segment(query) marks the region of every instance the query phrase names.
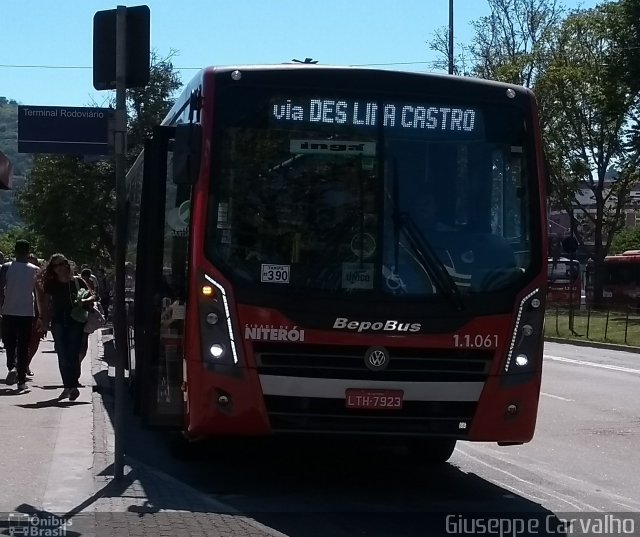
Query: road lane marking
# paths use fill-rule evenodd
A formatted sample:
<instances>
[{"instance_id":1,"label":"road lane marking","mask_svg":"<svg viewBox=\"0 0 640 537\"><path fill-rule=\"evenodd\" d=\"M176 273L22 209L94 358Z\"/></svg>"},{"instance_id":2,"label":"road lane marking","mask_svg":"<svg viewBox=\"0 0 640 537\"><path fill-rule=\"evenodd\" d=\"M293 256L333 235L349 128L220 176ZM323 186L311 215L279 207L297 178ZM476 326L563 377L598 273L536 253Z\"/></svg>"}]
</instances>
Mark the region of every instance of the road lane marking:
<instances>
[{"instance_id":1,"label":"road lane marking","mask_svg":"<svg viewBox=\"0 0 640 537\"><path fill-rule=\"evenodd\" d=\"M574 400L572 399L566 398L559 396L543 392L541 392L541 396L542 395L556 399L568 402L574 402Z\"/></svg>"},{"instance_id":2,"label":"road lane marking","mask_svg":"<svg viewBox=\"0 0 640 537\"><path fill-rule=\"evenodd\" d=\"M533 491L544 494L554 499L565 503L572 507L578 511L589 510L596 512L598 511L597 507L591 505L582 500L557 491L542 483L537 483L519 476L503 468L490 463L472 455L463 449L458 448L464 455L480 464L484 465L496 472L500 472L522 484L522 485L531 487L529 491L519 490L514 486L500 480L489 476L487 480L491 481L503 487L516 492L526 499L537 501L542 504L545 500L534 494ZM554 486L557 485L549 480L550 485ZM516 465L518 471L523 469ZM541 477L534 473L534 476Z\"/></svg>"},{"instance_id":3,"label":"road lane marking","mask_svg":"<svg viewBox=\"0 0 640 537\"><path fill-rule=\"evenodd\" d=\"M615 366L613 365L596 363L582 360L579 360L556 356L544 354L544 358L556 361L576 364L577 365L582 365L610 370L630 373L635 374L640 374L640 370L619 366Z\"/></svg>"},{"instance_id":4,"label":"road lane marking","mask_svg":"<svg viewBox=\"0 0 640 537\"><path fill-rule=\"evenodd\" d=\"M503 465L505 463L518 468L519 470L529 472L535 475L541 475L541 464L534 458L526 456L522 453L518 453L513 456L509 455L507 451L499 447L495 444L464 442L464 448L469 448L479 454L496 459L500 460ZM555 468L551 471L558 483L566 483L566 487L573 488L574 492L586 492L594 490L594 484L584 479L575 477L564 473ZM620 505L626 508L626 510L633 512L639 511L640 503L633 499L620 495L607 489L599 489L599 497L603 495L616 505ZM466 456L469 454L462 449L462 444L458 444L457 450ZM492 452L487 455L487 451ZM595 511L600 510L594 508Z\"/></svg>"}]
</instances>

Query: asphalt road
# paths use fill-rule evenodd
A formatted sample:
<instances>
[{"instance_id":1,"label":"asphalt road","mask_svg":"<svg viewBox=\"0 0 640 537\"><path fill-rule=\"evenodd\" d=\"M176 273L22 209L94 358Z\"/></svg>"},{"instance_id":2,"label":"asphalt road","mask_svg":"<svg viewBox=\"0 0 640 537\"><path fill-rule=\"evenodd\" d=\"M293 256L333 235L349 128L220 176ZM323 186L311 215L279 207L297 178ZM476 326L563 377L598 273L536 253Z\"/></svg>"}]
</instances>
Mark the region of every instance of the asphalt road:
<instances>
[{"instance_id":1,"label":"asphalt road","mask_svg":"<svg viewBox=\"0 0 640 537\"><path fill-rule=\"evenodd\" d=\"M532 442L523 446L504 448L487 444L461 444L453 461L499 485L533 500L554 511L579 511L640 512L640 405L640 354L546 343L541 400L536 434Z\"/></svg>"},{"instance_id":2,"label":"asphalt road","mask_svg":"<svg viewBox=\"0 0 640 537\"><path fill-rule=\"evenodd\" d=\"M640 499L640 409L640 354L636 354L549 343L545 348L545 359L539 419L535 439L525 446L502 447L492 444L460 443L449 463L439 468L420 467L409 462L403 450L370 445L351 446L328 438L311 443L278 441L256 443L220 441L203 445L184 460L172 458L165 434L140 430L131 420L127 445L128 453L157 467L286 535L310 537L441 535L475 533L502 535L580 535L578 521L571 526L566 520L581 512L592 530L614 529L608 534L640 534ZM495 532L486 530L495 519Z\"/></svg>"}]
</instances>

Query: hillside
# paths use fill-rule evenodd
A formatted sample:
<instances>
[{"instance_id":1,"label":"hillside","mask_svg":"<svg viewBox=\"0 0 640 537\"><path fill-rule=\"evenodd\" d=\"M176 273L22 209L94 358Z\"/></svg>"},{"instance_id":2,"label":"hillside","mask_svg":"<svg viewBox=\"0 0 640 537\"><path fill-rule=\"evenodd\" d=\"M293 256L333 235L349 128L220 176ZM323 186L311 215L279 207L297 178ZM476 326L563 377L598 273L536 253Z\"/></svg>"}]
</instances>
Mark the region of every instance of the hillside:
<instances>
[{"instance_id":1,"label":"hillside","mask_svg":"<svg viewBox=\"0 0 640 537\"><path fill-rule=\"evenodd\" d=\"M32 165L32 158L30 154L22 154L17 152L17 136L18 102L0 96L0 150L9 158L13 165L12 191L0 190L0 233L21 223L14 203L15 191L21 188Z\"/></svg>"}]
</instances>

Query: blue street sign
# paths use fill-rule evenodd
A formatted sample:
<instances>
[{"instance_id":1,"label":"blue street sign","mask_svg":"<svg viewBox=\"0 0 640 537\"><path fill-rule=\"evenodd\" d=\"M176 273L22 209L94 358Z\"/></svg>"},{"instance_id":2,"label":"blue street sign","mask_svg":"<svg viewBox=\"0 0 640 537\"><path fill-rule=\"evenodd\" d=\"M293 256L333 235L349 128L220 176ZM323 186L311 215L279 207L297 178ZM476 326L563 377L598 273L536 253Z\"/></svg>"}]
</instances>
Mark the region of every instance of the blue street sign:
<instances>
[{"instance_id":1,"label":"blue street sign","mask_svg":"<svg viewBox=\"0 0 640 537\"><path fill-rule=\"evenodd\" d=\"M109 141L109 123L114 111L108 108L32 106L18 106L18 153L56 153L82 155L102 155L111 153Z\"/></svg>"}]
</instances>

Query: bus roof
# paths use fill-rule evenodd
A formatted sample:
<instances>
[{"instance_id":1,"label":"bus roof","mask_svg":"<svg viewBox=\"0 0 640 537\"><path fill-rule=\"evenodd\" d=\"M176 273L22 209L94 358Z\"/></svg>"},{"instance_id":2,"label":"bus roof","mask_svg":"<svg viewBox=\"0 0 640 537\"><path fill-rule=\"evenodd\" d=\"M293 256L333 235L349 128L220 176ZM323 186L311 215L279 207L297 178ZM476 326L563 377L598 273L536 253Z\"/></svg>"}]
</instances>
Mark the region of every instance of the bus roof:
<instances>
[{"instance_id":1,"label":"bus roof","mask_svg":"<svg viewBox=\"0 0 640 537\"><path fill-rule=\"evenodd\" d=\"M621 254L606 256L605 258L605 262L610 263L627 263L631 262L636 263L640 263L640 250L628 250Z\"/></svg>"},{"instance_id":2,"label":"bus roof","mask_svg":"<svg viewBox=\"0 0 640 537\"><path fill-rule=\"evenodd\" d=\"M330 65L308 64L295 62L293 63L271 64L258 64L215 66L209 66L202 69L194 78L199 78L203 73L222 72L232 72L236 70L243 71L280 71L303 70L315 70L319 71L326 70L357 71L382 74L387 73L401 74L418 78L429 78L454 81L464 84L474 85L493 86L500 88L513 88L514 90L529 94L531 90L520 85L479 78L439 73L421 72L350 66L346 65Z\"/></svg>"},{"instance_id":3,"label":"bus roof","mask_svg":"<svg viewBox=\"0 0 640 537\"><path fill-rule=\"evenodd\" d=\"M246 72L272 72L313 71L317 72L328 71L358 72L366 76L376 75L381 77L406 77L405 80L430 80L443 82L448 81L459 85L468 87L469 92L482 88L507 89L511 89L521 96L530 99L534 99L533 92L529 89L519 85L477 78L437 73L424 73L396 70L389 70L360 67L308 64L302 63L236 65L226 66L211 66L203 68L184 85L182 94L177 98L175 104L164 119L163 124L169 124L176 115L186 106L193 90L199 86L203 80L216 74L225 73L231 73L235 71Z\"/></svg>"}]
</instances>

